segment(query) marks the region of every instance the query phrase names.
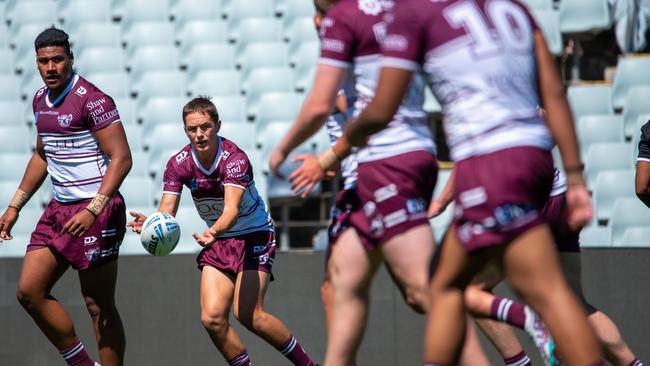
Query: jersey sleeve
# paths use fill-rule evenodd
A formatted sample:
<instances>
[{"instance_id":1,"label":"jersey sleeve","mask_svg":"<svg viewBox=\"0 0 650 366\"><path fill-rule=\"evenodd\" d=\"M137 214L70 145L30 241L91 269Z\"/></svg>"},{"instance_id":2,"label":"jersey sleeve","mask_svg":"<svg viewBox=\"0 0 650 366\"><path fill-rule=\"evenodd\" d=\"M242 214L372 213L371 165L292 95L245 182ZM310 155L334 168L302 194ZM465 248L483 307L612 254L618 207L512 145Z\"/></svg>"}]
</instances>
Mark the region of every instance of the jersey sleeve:
<instances>
[{"instance_id":1,"label":"jersey sleeve","mask_svg":"<svg viewBox=\"0 0 650 366\"><path fill-rule=\"evenodd\" d=\"M321 57L319 61L320 64L325 64L342 68L348 68L352 63L354 55L355 41L352 25L341 12L333 11L331 15L326 16L321 23L320 35L321 41Z\"/></svg>"},{"instance_id":2,"label":"jersey sleeve","mask_svg":"<svg viewBox=\"0 0 650 366\"><path fill-rule=\"evenodd\" d=\"M422 49L424 48L425 30L421 15L416 12L414 6L397 6L395 11L388 14L385 20L387 21L387 31L386 36L382 44L382 67L392 67L414 71L419 70L423 57Z\"/></svg>"},{"instance_id":3,"label":"jersey sleeve","mask_svg":"<svg viewBox=\"0 0 650 366\"><path fill-rule=\"evenodd\" d=\"M109 96L98 90L90 92L86 100L83 111L87 127L90 131L94 132L120 120L119 113L113 99Z\"/></svg>"},{"instance_id":4,"label":"jersey sleeve","mask_svg":"<svg viewBox=\"0 0 650 366\"><path fill-rule=\"evenodd\" d=\"M170 159L167 164L163 176L163 193L170 194L179 195L181 194L185 179L182 176L181 170L177 158L183 154L187 155L187 152L184 150L177 154Z\"/></svg>"},{"instance_id":5,"label":"jersey sleeve","mask_svg":"<svg viewBox=\"0 0 650 366\"><path fill-rule=\"evenodd\" d=\"M650 119L642 126L641 131L641 137L639 141L638 148L639 152L638 154L637 161L650 162Z\"/></svg>"},{"instance_id":6,"label":"jersey sleeve","mask_svg":"<svg viewBox=\"0 0 650 366\"><path fill-rule=\"evenodd\" d=\"M253 170L249 160L245 153L239 151L239 152L231 154L225 162L226 163L224 172L223 183L224 186L234 186L245 189L253 182Z\"/></svg>"}]
</instances>

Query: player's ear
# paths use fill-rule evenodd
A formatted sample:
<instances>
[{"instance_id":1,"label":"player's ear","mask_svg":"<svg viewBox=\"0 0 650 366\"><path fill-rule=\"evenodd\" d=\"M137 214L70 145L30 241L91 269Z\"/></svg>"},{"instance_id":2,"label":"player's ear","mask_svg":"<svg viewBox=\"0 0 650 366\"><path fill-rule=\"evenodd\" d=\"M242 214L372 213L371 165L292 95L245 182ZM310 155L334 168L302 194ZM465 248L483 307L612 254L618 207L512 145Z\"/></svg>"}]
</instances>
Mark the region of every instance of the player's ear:
<instances>
[{"instance_id":1,"label":"player's ear","mask_svg":"<svg viewBox=\"0 0 650 366\"><path fill-rule=\"evenodd\" d=\"M218 120L215 124L216 132L219 133L220 131L221 124L221 120Z\"/></svg>"}]
</instances>

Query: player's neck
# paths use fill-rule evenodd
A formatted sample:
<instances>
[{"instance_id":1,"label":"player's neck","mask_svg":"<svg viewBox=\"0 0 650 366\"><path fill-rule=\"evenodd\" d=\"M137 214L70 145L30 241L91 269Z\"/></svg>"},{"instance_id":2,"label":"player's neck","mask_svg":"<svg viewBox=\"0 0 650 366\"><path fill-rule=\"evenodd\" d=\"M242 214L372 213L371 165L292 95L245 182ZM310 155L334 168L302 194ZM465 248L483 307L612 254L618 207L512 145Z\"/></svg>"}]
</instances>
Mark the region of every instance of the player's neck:
<instances>
[{"instance_id":1,"label":"player's neck","mask_svg":"<svg viewBox=\"0 0 650 366\"><path fill-rule=\"evenodd\" d=\"M218 149L218 145L216 145L205 151L196 151L195 149L197 159L204 169L209 170L217 157Z\"/></svg>"},{"instance_id":2,"label":"player's neck","mask_svg":"<svg viewBox=\"0 0 650 366\"><path fill-rule=\"evenodd\" d=\"M65 92L72 80L75 74L71 74L70 76L65 82L61 83L61 86L55 89L48 88L49 91L48 96L49 100L54 101L63 93Z\"/></svg>"}]
</instances>

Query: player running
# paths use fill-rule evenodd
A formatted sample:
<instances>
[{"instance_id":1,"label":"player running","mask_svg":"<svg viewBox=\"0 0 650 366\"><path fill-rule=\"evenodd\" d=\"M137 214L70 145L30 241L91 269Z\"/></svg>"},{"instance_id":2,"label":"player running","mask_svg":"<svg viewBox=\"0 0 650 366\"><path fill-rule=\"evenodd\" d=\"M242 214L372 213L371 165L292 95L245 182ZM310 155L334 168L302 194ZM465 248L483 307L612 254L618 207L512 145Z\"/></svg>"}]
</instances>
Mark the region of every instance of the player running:
<instances>
[{"instance_id":1,"label":"player running","mask_svg":"<svg viewBox=\"0 0 650 366\"><path fill-rule=\"evenodd\" d=\"M567 202L571 227L579 227L590 220L593 212L583 176L574 129L563 89L542 35L529 13L520 3L507 0L426 2L415 0L400 1L388 24L388 33L383 43L384 59L375 97L356 122L347 128L338 151L345 151L346 142L359 147L371 133L384 127L398 109L413 74L423 69L429 75L429 82L446 115L445 130L457 171L454 195L456 207L453 229L448 233L431 286L432 305L427 329L425 359L428 365L449 365L457 362L465 332L463 291L475 274L490 262L500 265L515 288L542 317L558 342L558 348L568 365L596 365L602 363L600 351L582 308L563 277L552 243L551 233L543 222L540 212L550 193L553 177L553 165L550 152L554 137L560 148L568 179ZM539 104L546 106L549 115L548 128L536 112Z\"/></svg>"},{"instance_id":2,"label":"player running","mask_svg":"<svg viewBox=\"0 0 650 366\"><path fill-rule=\"evenodd\" d=\"M216 347L231 366L245 366L253 365L241 340L228 321L231 305L238 321L249 330L277 349L295 365L302 366L316 365L307 355L295 338L282 322L264 309L264 296L273 277L271 272L276 248L274 226L264 201L255 186L252 167L246 154L231 141L218 135L221 124L216 107L207 97L197 97L184 106L182 114L184 129L190 143L170 158L163 176L163 193L158 211L176 215L183 186L189 188L198 212L209 228L201 234L193 234L194 238L204 248L197 257L198 268L202 271L200 294L202 323ZM146 218L142 213L130 212L135 219L127 224L134 232L139 233ZM211 208L208 210L198 210L199 205Z\"/></svg>"},{"instance_id":3,"label":"player running","mask_svg":"<svg viewBox=\"0 0 650 366\"><path fill-rule=\"evenodd\" d=\"M36 92L33 101L33 109L37 133L36 147L17 191L0 220L0 240L12 240L10 232L18 217L21 209L35 193L49 173L53 189L53 197L37 224L27 247L17 291L18 300L69 365L92 366L96 364L87 353L75 332L71 318L64 308L51 294L52 288L70 266L78 271L82 294L91 317L98 345L101 363L105 366L122 365L125 347L124 329L114 299L118 265L117 261L119 248L125 232L126 215L124 202L118 188L131 168L131 155L120 117L112 98L73 71L74 58L65 32L52 26L40 33L35 40L36 64L45 85Z\"/></svg>"}]
</instances>

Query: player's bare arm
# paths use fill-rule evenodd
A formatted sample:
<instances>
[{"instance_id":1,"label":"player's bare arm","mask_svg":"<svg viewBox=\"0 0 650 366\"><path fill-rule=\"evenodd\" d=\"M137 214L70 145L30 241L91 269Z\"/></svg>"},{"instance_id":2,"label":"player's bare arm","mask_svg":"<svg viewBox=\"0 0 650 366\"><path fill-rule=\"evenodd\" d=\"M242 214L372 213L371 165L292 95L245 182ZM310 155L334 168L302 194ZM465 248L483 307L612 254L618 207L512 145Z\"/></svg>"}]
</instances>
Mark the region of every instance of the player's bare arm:
<instances>
[{"instance_id":1,"label":"player's bare arm","mask_svg":"<svg viewBox=\"0 0 650 366\"><path fill-rule=\"evenodd\" d=\"M26 169L21 182L15 194L4 213L0 218L0 240L12 240L11 229L19 217L19 212L27 203L32 196L39 188L47 176L47 164L44 155L43 144L39 136L37 137L36 144L36 149L27 165Z\"/></svg>"},{"instance_id":2,"label":"player's bare arm","mask_svg":"<svg viewBox=\"0 0 650 366\"><path fill-rule=\"evenodd\" d=\"M455 177L455 168L454 168L445 186L438 197L435 197L431 202L429 206L427 214L429 218L433 218L442 214L453 200L453 192Z\"/></svg>"},{"instance_id":3,"label":"player's bare arm","mask_svg":"<svg viewBox=\"0 0 650 366\"><path fill-rule=\"evenodd\" d=\"M239 187L229 185L225 185L224 190L224 207L223 212L214 224L209 228L200 236L196 233L193 233L193 236L200 245L205 247L213 244L219 236L229 231L232 226L236 223L239 210L245 190Z\"/></svg>"},{"instance_id":4,"label":"player's bare arm","mask_svg":"<svg viewBox=\"0 0 650 366\"><path fill-rule=\"evenodd\" d=\"M180 201L180 195L165 193L163 193L159 205L158 212L164 212L169 214L175 217L177 212ZM130 227L133 232L140 234L142 226L145 221L147 217L143 214L135 211L130 211L129 213L133 218L133 220L127 223L127 227Z\"/></svg>"},{"instance_id":5,"label":"player's bare arm","mask_svg":"<svg viewBox=\"0 0 650 366\"><path fill-rule=\"evenodd\" d=\"M560 150L566 173L568 188L566 197L569 210L569 222L572 228L576 229L585 225L591 220L593 213L590 196L587 190L583 175L583 166L581 162L574 125L564 89L554 63L543 36L540 31L536 31L534 35L536 59L537 59L540 97L548 115L547 123L551 133Z\"/></svg>"},{"instance_id":6,"label":"player's bare arm","mask_svg":"<svg viewBox=\"0 0 650 366\"><path fill-rule=\"evenodd\" d=\"M635 183L636 185L636 195L644 204L650 208L650 162L640 161L637 162Z\"/></svg>"},{"instance_id":7,"label":"player's bare arm","mask_svg":"<svg viewBox=\"0 0 650 366\"><path fill-rule=\"evenodd\" d=\"M337 95L346 75L346 69L322 64L317 66L316 74L313 86L294 123L289 131L278 145L271 153L269 163L271 171L278 177L278 168L286 158L290 152L316 133L323 125L337 103Z\"/></svg>"},{"instance_id":8,"label":"player's bare arm","mask_svg":"<svg viewBox=\"0 0 650 366\"><path fill-rule=\"evenodd\" d=\"M96 196L92 199L87 208L81 211L71 218L64 226L62 232L66 232L78 237L82 235L91 227L95 220L110 201L110 197L115 193L130 170L132 165L132 160L130 151L124 130L121 123L115 123L95 132L95 136L102 150L108 155L111 160Z\"/></svg>"}]
</instances>

